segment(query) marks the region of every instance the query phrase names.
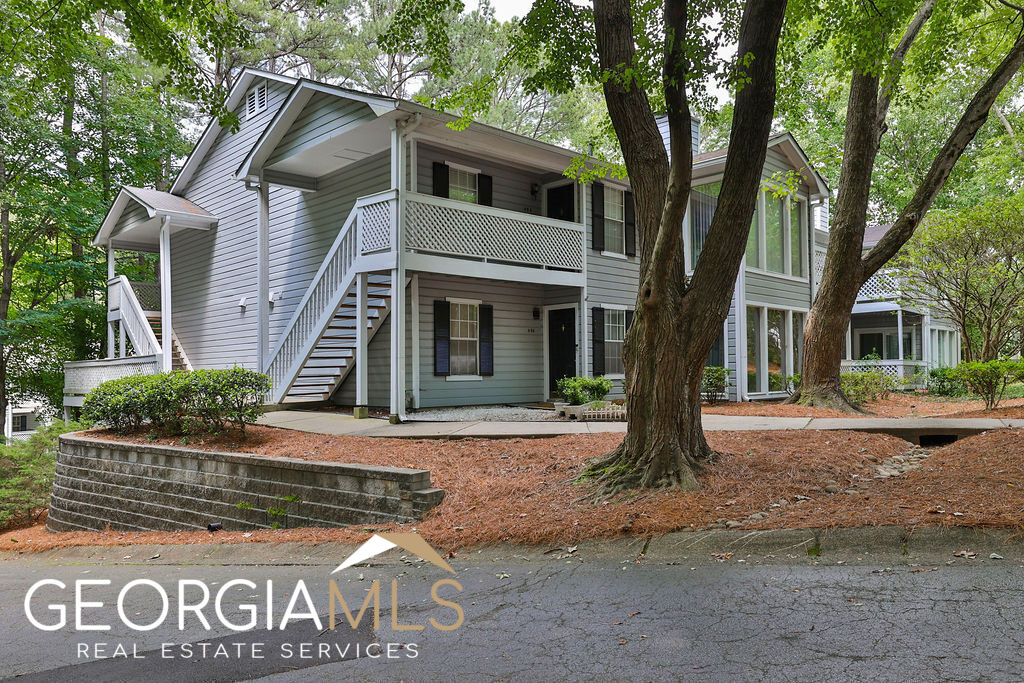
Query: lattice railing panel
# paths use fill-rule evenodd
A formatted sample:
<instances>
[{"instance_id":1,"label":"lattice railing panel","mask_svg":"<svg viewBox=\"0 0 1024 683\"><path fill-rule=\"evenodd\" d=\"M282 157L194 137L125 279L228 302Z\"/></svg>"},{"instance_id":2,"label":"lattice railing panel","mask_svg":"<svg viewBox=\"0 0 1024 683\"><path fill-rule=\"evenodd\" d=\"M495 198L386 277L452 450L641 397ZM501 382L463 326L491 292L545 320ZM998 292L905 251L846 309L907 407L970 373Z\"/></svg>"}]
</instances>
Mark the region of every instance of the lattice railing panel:
<instances>
[{"instance_id":1,"label":"lattice railing panel","mask_svg":"<svg viewBox=\"0 0 1024 683\"><path fill-rule=\"evenodd\" d=\"M136 282L132 281L131 286L139 302L144 310L149 311L157 311L161 310L161 295L159 283L145 282Z\"/></svg>"},{"instance_id":2,"label":"lattice railing panel","mask_svg":"<svg viewBox=\"0 0 1024 683\"><path fill-rule=\"evenodd\" d=\"M422 200L409 198L405 204L406 248L426 252L484 259L510 263L582 271L584 254L582 230L533 220L527 215L512 217L509 213L449 200Z\"/></svg>"},{"instance_id":3,"label":"lattice railing panel","mask_svg":"<svg viewBox=\"0 0 1024 683\"><path fill-rule=\"evenodd\" d=\"M861 288L858 295L858 301L869 301L890 300L899 298L900 294L900 285L898 277L892 271L879 271L868 280Z\"/></svg>"},{"instance_id":4,"label":"lattice railing panel","mask_svg":"<svg viewBox=\"0 0 1024 683\"><path fill-rule=\"evenodd\" d=\"M391 249L392 219L393 201L387 200L365 205L361 210L360 219L361 242L360 247L363 254Z\"/></svg>"},{"instance_id":5,"label":"lattice railing panel","mask_svg":"<svg viewBox=\"0 0 1024 683\"><path fill-rule=\"evenodd\" d=\"M815 288L819 285L822 279L824 271L826 252L823 250L815 248L814 252L813 273Z\"/></svg>"},{"instance_id":6,"label":"lattice railing panel","mask_svg":"<svg viewBox=\"0 0 1024 683\"><path fill-rule=\"evenodd\" d=\"M901 381L912 379L918 380L913 386L924 383L919 373L924 373L928 365L922 361L912 361L884 360L880 361L856 360L842 360L841 365L841 372L878 372Z\"/></svg>"},{"instance_id":7,"label":"lattice railing panel","mask_svg":"<svg viewBox=\"0 0 1024 683\"><path fill-rule=\"evenodd\" d=\"M158 356L139 356L123 359L110 359L94 361L81 361L65 364L64 395L85 395L100 384L106 381L134 375L143 375L156 374L160 372L160 361Z\"/></svg>"}]
</instances>

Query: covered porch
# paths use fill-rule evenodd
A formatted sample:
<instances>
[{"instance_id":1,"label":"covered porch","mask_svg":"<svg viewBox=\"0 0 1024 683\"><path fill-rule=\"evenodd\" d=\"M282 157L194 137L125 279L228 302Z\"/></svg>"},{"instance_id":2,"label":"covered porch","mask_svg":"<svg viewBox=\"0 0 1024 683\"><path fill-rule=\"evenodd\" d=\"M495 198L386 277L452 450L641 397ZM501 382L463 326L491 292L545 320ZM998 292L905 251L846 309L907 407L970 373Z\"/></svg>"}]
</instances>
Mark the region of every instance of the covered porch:
<instances>
[{"instance_id":1,"label":"covered porch","mask_svg":"<svg viewBox=\"0 0 1024 683\"><path fill-rule=\"evenodd\" d=\"M93 242L107 250L107 358L65 363L64 409L81 406L84 396L101 382L134 374L149 374L177 369L191 369L191 364L173 330L170 235L182 230L208 230L216 226L217 218L185 199L161 191L124 186L120 191Z\"/></svg>"},{"instance_id":2,"label":"covered porch","mask_svg":"<svg viewBox=\"0 0 1024 683\"><path fill-rule=\"evenodd\" d=\"M856 304L848 327L841 366L844 372L871 370L879 371L906 382L909 388L923 388L926 384L928 371L933 368L955 365L958 357L956 333L930 316L927 312L906 309L888 301Z\"/></svg>"}]
</instances>

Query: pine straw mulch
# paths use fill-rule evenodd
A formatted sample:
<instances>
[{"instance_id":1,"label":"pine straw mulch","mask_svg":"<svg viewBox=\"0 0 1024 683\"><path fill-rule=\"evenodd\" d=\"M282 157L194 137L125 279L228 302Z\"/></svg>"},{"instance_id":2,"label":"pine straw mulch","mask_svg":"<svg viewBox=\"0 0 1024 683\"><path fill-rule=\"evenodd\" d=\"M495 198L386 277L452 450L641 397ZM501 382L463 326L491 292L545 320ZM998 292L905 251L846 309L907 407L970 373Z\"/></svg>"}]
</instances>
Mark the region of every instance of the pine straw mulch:
<instances>
[{"instance_id":1,"label":"pine straw mulch","mask_svg":"<svg viewBox=\"0 0 1024 683\"><path fill-rule=\"evenodd\" d=\"M726 519L741 521L747 529L944 524L1019 528L1024 517L1024 432L1005 430L983 434L934 451L923 468L892 480L875 480L868 456L883 459L907 452L909 443L887 435L831 431L709 432L709 443L722 454L716 464L698 477L703 488L694 494L677 491L633 492L596 505L581 499L587 488L571 483L588 458L610 451L622 436L610 434L567 436L543 439L419 441L318 435L257 426L245 439L206 438L190 442L191 447L220 450L230 447L264 455L427 468L434 484L446 490L445 501L414 527L437 548L445 550L500 543L565 544L588 538L655 535L686 528L703 528ZM70 545L185 544L201 543L363 541L368 531L389 528L365 525L344 529L320 528L243 532L84 532L50 533L39 525L0 534L0 549L43 550ZM861 494L828 494L822 489L831 481L843 488L863 486ZM131 441L179 445L179 439L150 440L138 434ZM766 519L749 520L750 513L766 512ZM115 438L104 432L94 432L95 437Z\"/></svg>"},{"instance_id":2,"label":"pine straw mulch","mask_svg":"<svg viewBox=\"0 0 1024 683\"><path fill-rule=\"evenodd\" d=\"M984 401L932 396L922 393L897 393L886 399L867 403L863 407L867 414L852 414L835 410L785 404L778 401L733 402L702 406L702 414L774 417L852 418L865 417L888 418L921 417L990 418L1013 418L1024 419L1024 399L1012 399L1004 401L996 411L984 411Z\"/></svg>"}]
</instances>

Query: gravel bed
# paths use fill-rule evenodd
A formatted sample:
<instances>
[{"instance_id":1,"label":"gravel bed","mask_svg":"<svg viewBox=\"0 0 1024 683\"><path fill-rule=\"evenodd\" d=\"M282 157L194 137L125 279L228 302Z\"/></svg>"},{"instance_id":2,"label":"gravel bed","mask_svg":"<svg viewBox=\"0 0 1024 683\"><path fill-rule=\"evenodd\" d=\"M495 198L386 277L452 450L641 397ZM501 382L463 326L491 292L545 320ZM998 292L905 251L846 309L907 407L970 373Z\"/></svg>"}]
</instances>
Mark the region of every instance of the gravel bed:
<instances>
[{"instance_id":1,"label":"gravel bed","mask_svg":"<svg viewBox=\"0 0 1024 683\"><path fill-rule=\"evenodd\" d=\"M464 422L484 421L489 422L521 422L552 421L562 419L557 418L553 409L533 408L521 406L494 406L480 407L469 406L465 407L438 408L423 409L410 413L409 417L415 421Z\"/></svg>"}]
</instances>

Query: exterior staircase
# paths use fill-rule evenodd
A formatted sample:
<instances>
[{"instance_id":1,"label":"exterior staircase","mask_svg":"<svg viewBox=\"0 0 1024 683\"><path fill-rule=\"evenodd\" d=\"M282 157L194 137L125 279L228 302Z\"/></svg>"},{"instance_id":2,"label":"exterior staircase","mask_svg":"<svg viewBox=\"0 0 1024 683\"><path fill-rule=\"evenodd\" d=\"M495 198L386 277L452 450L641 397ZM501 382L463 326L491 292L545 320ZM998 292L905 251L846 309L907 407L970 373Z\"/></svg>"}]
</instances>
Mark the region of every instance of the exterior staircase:
<instances>
[{"instance_id":1,"label":"exterior staircase","mask_svg":"<svg viewBox=\"0 0 1024 683\"><path fill-rule=\"evenodd\" d=\"M355 282L346 292L330 323L299 372L295 380L284 397L281 403L298 403L326 401L342 383L355 364L357 304ZM391 304L390 275L370 274L368 278L367 293L367 340L371 340L390 312Z\"/></svg>"},{"instance_id":2,"label":"exterior staircase","mask_svg":"<svg viewBox=\"0 0 1024 683\"><path fill-rule=\"evenodd\" d=\"M172 371L183 371L192 370L191 366L177 337L172 333L171 345L172 367ZM156 337L162 348L164 341L162 331L162 325L160 311L146 311L146 318Z\"/></svg>"}]
</instances>

